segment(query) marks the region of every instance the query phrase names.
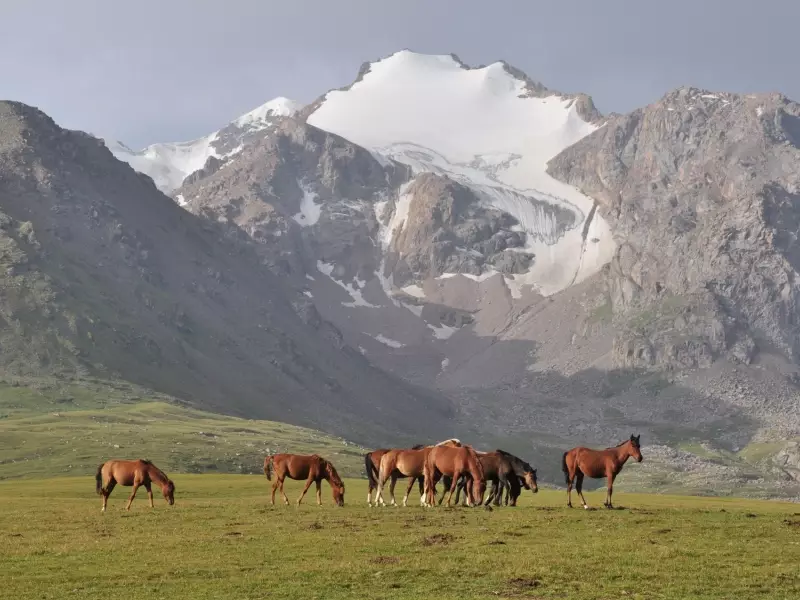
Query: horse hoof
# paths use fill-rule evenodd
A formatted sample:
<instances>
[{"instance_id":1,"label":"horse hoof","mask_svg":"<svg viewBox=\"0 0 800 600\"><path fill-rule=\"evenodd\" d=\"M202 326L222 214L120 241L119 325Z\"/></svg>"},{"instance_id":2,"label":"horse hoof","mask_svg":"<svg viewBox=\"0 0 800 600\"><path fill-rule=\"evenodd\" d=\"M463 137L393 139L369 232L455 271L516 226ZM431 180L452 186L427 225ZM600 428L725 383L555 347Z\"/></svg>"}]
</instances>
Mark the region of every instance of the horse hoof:
<instances>
[{"instance_id":1,"label":"horse hoof","mask_svg":"<svg viewBox=\"0 0 800 600\"><path fill-rule=\"evenodd\" d=\"M583 507L585 510L589 510L589 506L585 504L584 503Z\"/></svg>"}]
</instances>

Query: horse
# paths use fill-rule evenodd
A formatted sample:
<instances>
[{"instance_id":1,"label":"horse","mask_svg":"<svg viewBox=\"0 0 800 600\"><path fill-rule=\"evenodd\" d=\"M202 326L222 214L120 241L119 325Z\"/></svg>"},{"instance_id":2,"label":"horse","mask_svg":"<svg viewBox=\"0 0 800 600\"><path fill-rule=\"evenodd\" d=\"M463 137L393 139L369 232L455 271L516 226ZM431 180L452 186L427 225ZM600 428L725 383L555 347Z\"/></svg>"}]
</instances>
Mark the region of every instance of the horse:
<instances>
[{"instance_id":1,"label":"horse","mask_svg":"<svg viewBox=\"0 0 800 600\"><path fill-rule=\"evenodd\" d=\"M331 488L334 502L339 506L344 506L344 500L345 486L333 464L318 455L275 454L265 457L263 470L268 481L272 481L272 473L274 468L276 480L272 485L271 504L275 505L275 492L279 489L286 505L290 503L284 491L283 485L286 477L296 480L306 480L306 484L297 502L298 507L312 483L316 484L317 505L321 505L321 483L323 479L327 480Z\"/></svg>"},{"instance_id":2,"label":"horse","mask_svg":"<svg viewBox=\"0 0 800 600\"><path fill-rule=\"evenodd\" d=\"M501 449L490 452L476 452L483 468L486 480L492 482L492 487L484 505L489 505L494 501L495 506L500 506L504 490L506 492L505 505L516 506L516 502L521 492L522 487L529 489L534 493L538 493L538 487L536 471L529 463ZM455 503L458 504L461 492L465 490L468 478L464 477L457 483ZM439 501L440 505L444 497L444 493Z\"/></svg>"},{"instance_id":3,"label":"horse","mask_svg":"<svg viewBox=\"0 0 800 600\"><path fill-rule=\"evenodd\" d=\"M461 442L455 438L450 438L435 445L412 449L391 449L382 456L380 463L377 485L376 503L385 504L382 495L383 488L387 479L391 478L392 482L390 486L391 505L397 506L394 496L394 485L398 477L407 477L411 478L403 500L403 506L407 506L408 497L416 479L424 477L425 461L428 454L435 447L461 447ZM425 506L425 494L421 493L420 501L421 505Z\"/></svg>"},{"instance_id":4,"label":"horse","mask_svg":"<svg viewBox=\"0 0 800 600\"><path fill-rule=\"evenodd\" d=\"M368 491L367 498L368 506L372 506L372 493L377 490L380 465L381 458L391 449L378 449L364 455L365 465L365 469L368 481ZM424 495L423 482L423 477L412 477L410 483L409 492L413 485L414 481L418 481L420 496ZM392 473L390 488L392 497L397 478L404 477L398 470ZM411 449L416 450L424 448L424 445L416 445ZM377 503L377 493L376 495L376 505Z\"/></svg>"},{"instance_id":5,"label":"horse","mask_svg":"<svg viewBox=\"0 0 800 600\"><path fill-rule=\"evenodd\" d=\"M582 492L582 486L584 475L593 478L607 478L607 495L603 505L609 509L613 508L612 503L613 481L622 469L628 458L632 457L638 462L642 462L643 458L640 450L640 435L631 435L629 439L613 447L602 450L595 450L583 447L576 447L563 454L562 461L562 469L566 478L568 497L568 507L572 508L571 495L573 481L585 509L589 508Z\"/></svg>"},{"instance_id":6,"label":"horse","mask_svg":"<svg viewBox=\"0 0 800 600\"><path fill-rule=\"evenodd\" d=\"M424 473L427 505L435 506L435 485L439 477L446 476L451 478L450 492L447 503L449 508L458 481L462 475L468 475L471 479L470 493L468 495L468 504L479 504L483 502L486 486L486 480L481 463L474 449L469 446L452 447L436 446L430 450L425 460Z\"/></svg>"},{"instance_id":7,"label":"horse","mask_svg":"<svg viewBox=\"0 0 800 600\"><path fill-rule=\"evenodd\" d=\"M155 508L151 486L153 482L160 486L164 497L169 505L173 505L175 486L165 473L148 460L139 459L137 460L111 460L99 465L96 474L96 493L102 496L102 512L106 511L108 498L117 483L123 486L134 486L125 509L129 511L133 500L139 487L143 485L147 491L151 508Z\"/></svg>"}]
</instances>

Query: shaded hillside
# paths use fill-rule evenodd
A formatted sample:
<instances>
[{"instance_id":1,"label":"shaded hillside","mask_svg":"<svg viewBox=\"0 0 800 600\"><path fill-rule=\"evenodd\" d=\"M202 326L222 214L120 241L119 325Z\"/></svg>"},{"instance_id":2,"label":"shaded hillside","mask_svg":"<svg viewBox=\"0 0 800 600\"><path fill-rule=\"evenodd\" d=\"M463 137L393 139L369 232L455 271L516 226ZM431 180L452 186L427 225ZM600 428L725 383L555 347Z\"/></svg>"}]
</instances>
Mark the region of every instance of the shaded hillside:
<instances>
[{"instance_id":1,"label":"shaded hillside","mask_svg":"<svg viewBox=\"0 0 800 600\"><path fill-rule=\"evenodd\" d=\"M63 130L39 110L17 103L0 103L0 297L0 366L6 374L80 376L97 373L138 383L216 411L304 424L361 440L439 432L450 408L437 394L419 391L371 367L358 352L346 347L338 331L284 288L282 281L263 268L251 247L224 236L215 224L189 214L157 190L152 181L114 158L102 142L83 133Z\"/></svg>"}]
</instances>

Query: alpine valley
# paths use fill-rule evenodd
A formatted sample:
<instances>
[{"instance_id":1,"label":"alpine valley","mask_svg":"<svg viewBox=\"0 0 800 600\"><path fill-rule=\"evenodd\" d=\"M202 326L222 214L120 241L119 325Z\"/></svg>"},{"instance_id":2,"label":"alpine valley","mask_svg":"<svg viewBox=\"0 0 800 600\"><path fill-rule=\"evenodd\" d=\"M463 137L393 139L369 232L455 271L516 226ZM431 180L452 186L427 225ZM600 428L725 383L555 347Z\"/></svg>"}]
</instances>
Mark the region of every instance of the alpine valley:
<instances>
[{"instance_id":1,"label":"alpine valley","mask_svg":"<svg viewBox=\"0 0 800 600\"><path fill-rule=\"evenodd\" d=\"M611 446L633 433L641 434L645 462L625 471L624 482L633 489L800 498L800 106L779 94L736 95L682 87L627 115L601 115L588 95L555 92L504 62L470 68L453 55L434 56L404 51L362 66L355 80L305 106L279 97L200 139L133 150L124 144L62 129L38 110L13 102L0 103L0 239L3 249L0 345L6 382L108 380L129 382L204 410L310 427L362 444L409 443L454 436L518 453L535 463L543 481L561 485L560 455L572 445Z\"/></svg>"}]
</instances>

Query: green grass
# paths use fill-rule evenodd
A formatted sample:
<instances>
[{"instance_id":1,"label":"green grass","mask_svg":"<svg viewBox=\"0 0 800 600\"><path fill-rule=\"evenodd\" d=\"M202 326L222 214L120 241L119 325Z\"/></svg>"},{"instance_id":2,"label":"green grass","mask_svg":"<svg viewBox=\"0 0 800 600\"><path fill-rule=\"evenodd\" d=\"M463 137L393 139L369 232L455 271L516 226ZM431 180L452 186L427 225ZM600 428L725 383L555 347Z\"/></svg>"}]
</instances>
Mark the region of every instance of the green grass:
<instances>
[{"instance_id":1,"label":"green grass","mask_svg":"<svg viewBox=\"0 0 800 600\"><path fill-rule=\"evenodd\" d=\"M565 509L563 492L526 493L520 508L480 509L366 508L364 481L348 480L345 508L332 506L328 484L324 484L322 508L314 505L313 490L302 507L268 504L268 484L263 477L240 475L173 475L177 486L175 506L170 508L158 497L155 511L147 506L145 493L137 497L129 514L122 510L129 488L116 488L106 514L101 514L90 473L81 478L0 481L0 576L4 597L17 599L146 597L170 599L331 598L441 599L490 598L579 598L583 600L614 598L797 598L800 593L800 505L731 499L616 494L616 501L625 511ZM301 483L293 482L286 487L292 501L298 495ZM602 492L591 492L587 499L596 506L602 501Z\"/></svg>"},{"instance_id":2,"label":"green grass","mask_svg":"<svg viewBox=\"0 0 800 600\"><path fill-rule=\"evenodd\" d=\"M0 478L35 477L92 472L100 462L112 458L148 458L167 471L257 473L262 469L264 456L271 452L318 453L331 460L344 475L360 475L363 471L363 449L348 442L316 431L275 422L235 418L196 410L167 402L159 395L139 396L124 383L113 389L105 381L96 389L89 385L52 386L41 389L0 385Z\"/></svg>"}]
</instances>

